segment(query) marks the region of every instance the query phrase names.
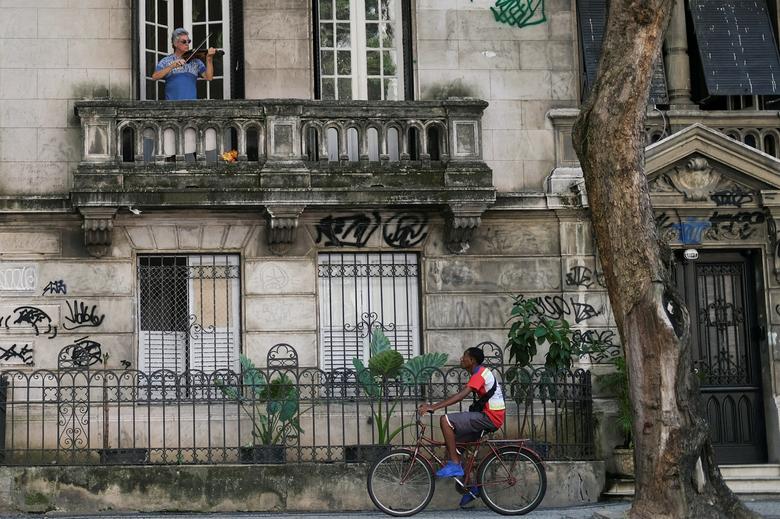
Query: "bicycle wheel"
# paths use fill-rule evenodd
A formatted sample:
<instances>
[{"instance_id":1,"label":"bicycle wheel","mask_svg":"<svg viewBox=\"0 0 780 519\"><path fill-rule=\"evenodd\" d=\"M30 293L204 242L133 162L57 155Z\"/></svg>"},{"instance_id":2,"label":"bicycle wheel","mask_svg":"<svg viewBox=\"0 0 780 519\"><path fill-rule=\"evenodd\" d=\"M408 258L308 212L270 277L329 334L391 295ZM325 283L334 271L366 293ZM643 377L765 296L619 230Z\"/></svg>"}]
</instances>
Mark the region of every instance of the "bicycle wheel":
<instances>
[{"instance_id":1,"label":"bicycle wheel","mask_svg":"<svg viewBox=\"0 0 780 519\"><path fill-rule=\"evenodd\" d=\"M522 515L534 510L543 499L546 489L546 475L545 470L541 463L518 447L506 447L499 450L497 455L492 453L483 460L478 469L478 482L481 486L481 496L486 505L499 514L508 515Z\"/></svg>"},{"instance_id":2,"label":"bicycle wheel","mask_svg":"<svg viewBox=\"0 0 780 519\"><path fill-rule=\"evenodd\" d=\"M375 462L368 472L367 486L369 495L374 504L382 511L392 516L405 517L413 515L424 509L430 501L434 492L435 484L432 469L426 460L418 456L413 459L413 452L406 450L394 450Z\"/></svg>"}]
</instances>

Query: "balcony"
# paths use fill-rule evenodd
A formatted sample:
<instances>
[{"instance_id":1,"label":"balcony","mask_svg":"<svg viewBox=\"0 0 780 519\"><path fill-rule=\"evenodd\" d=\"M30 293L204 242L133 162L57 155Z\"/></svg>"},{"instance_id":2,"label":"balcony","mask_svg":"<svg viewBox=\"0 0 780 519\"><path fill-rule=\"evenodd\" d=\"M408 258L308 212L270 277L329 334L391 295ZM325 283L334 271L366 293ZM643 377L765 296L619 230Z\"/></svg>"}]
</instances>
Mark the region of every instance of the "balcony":
<instances>
[{"instance_id":1,"label":"balcony","mask_svg":"<svg viewBox=\"0 0 780 519\"><path fill-rule=\"evenodd\" d=\"M448 217L451 249L463 250L483 211L496 200L491 170L482 160L481 116L488 103L474 98L439 101L390 102L283 100L186 101L176 102L98 100L77 102L75 108L82 125L83 157L74 175L71 201L84 217L85 238L89 251L98 257L105 252L114 215L119 207L166 208L214 207L264 209L269 219L269 241L273 244L290 243L299 216L306 207L372 207L411 206L444 210Z\"/></svg>"}]
</instances>

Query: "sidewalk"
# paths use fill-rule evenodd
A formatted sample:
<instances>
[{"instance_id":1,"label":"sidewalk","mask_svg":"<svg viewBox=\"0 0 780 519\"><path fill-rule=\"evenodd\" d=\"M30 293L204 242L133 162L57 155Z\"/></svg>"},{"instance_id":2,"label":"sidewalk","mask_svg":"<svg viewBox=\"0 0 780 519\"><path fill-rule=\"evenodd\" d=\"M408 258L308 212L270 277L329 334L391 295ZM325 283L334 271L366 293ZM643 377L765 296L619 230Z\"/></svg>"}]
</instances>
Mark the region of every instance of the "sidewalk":
<instances>
[{"instance_id":1,"label":"sidewalk","mask_svg":"<svg viewBox=\"0 0 780 519\"><path fill-rule=\"evenodd\" d=\"M344 519L356 519L365 517L376 518L389 517L377 511L357 512L335 512L297 514L291 513L210 513L206 514L158 513L129 513L125 514L110 512L76 515L60 514L52 512L43 515L35 514L0 515L0 518L18 518L49 517L61 519L89 518L110 519L182 519L190 518L217 519L245 519L278 517L288 519L300 518L305 519L332 519L337 517ZM616 519L623 518L631 503L625 501L611 501L585 506L550 509L539 509L525 516L531 519ZM480 518L478 519L500 517L480 504L478 508L466 510L425 511L414 516L427 519ZM767 519L780 519L780 497L770 499L744 500L748 507L762 515Z\"/></svg>"}]
</instances>

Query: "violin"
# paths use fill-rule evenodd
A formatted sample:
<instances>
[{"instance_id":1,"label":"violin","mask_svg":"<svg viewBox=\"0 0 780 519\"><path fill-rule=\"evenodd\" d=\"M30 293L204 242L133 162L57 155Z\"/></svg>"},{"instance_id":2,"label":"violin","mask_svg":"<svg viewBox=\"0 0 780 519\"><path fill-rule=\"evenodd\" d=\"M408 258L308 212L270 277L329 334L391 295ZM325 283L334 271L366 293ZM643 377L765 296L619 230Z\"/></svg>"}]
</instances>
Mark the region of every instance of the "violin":
<instances>
[{"instance_id":1,"label":"violin","mask_svg":"<svg viewBox=\"0 0 780 519\"><path fill-rule=\"evenodd\" d=\"M197 49L195 50L189 50L183 53L181 58L188 62L192 59L199 59L204 62L206 61L208 50L206 49ZM224 56L225 52L223 51L225 50L217 49L215 55L216 56Z\"/></svg>"}]
</instances>

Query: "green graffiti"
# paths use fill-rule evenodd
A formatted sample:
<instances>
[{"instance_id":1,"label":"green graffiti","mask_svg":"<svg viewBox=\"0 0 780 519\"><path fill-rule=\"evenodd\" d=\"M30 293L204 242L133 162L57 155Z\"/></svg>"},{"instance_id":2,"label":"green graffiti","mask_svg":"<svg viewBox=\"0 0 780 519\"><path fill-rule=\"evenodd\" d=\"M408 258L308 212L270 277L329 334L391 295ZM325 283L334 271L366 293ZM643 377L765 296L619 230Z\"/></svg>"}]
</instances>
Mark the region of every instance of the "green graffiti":
<instances>
[{"instance_id":1,"label":"green graffiti","mask_svg":"<svg viewBox=\"0 0 780 519\"><path fill-rule=\"evenodd\" d=\"M493 13L496 21L520 28L534 25L542 23L546 21L544 9L544 0L496 0L495 7L490 7Z\"/></svg>"}]
</instances>

